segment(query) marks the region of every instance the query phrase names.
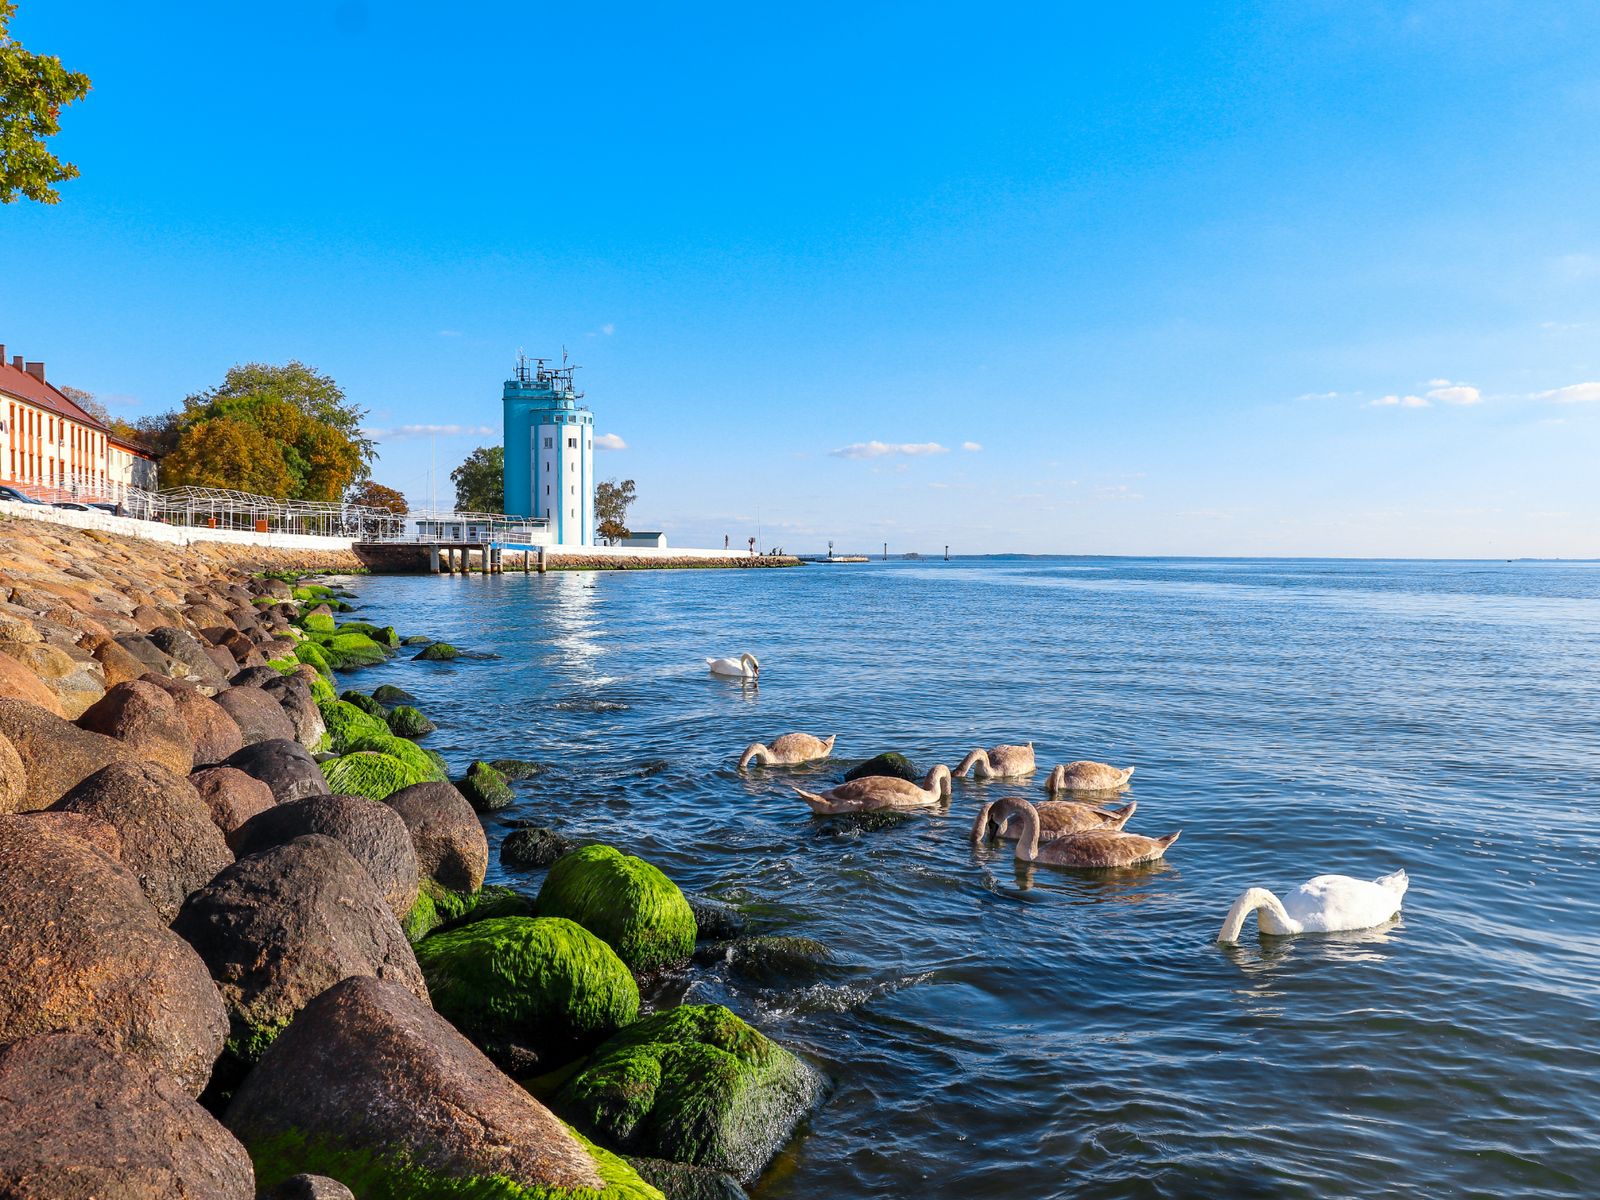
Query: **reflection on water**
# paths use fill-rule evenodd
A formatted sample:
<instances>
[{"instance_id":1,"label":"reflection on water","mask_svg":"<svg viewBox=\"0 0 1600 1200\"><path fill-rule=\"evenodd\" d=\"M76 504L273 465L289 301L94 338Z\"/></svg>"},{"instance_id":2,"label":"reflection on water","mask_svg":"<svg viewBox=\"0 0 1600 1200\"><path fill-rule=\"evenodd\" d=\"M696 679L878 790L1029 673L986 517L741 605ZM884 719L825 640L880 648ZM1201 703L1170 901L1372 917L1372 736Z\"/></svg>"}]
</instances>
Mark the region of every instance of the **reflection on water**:
<instances>
[{"instance_id":1,"label":"reflection on water","mask_svg":"<svg viewBox=\"0 0 1600 1200\"><path fill-rule=\"evenodd\" d=\"M362 580L368 615L501 657L447 664L391 663L355 680L403 684L442 728L427 740L459 769L473 758L518 757L549 763L508 813L650 857L688 888L739 904L754 932L813 937L830 952L816 973L756 979L715 958L657 986L650 1002L725 1002L819 1063L835 1082L828 1104L755 1189L756 1197L1246 1197L1590 1195L1600 1163L1600 892L1590 886L1600 862L1600 568L1571 564L1031 560L790 570ZM1082 758L1135 765L1132 832L1184 835L1161 862L1096 873L1017 862L1010 843L973 846L969 831L979 805L1006 793L1041 799L1045 765ZM837 735L841 759L899 750L924 770L979 745L1034 740L1042 770L1028 780L956 781L950 803L915 813L813 817L789 784L823 790L840 763L735 771L743 747L793 730ZM1326 935L1213 942L1229 904L1249 885L1282 892L1321 872L1374 878L1403 865L1412 877L1403 918L1378 930ZM761 684L711 677L703 660L716 646L748 648L762 660ZM533 890L540 878L493 867L494 878Z\"/></svg>"}]
</instances>

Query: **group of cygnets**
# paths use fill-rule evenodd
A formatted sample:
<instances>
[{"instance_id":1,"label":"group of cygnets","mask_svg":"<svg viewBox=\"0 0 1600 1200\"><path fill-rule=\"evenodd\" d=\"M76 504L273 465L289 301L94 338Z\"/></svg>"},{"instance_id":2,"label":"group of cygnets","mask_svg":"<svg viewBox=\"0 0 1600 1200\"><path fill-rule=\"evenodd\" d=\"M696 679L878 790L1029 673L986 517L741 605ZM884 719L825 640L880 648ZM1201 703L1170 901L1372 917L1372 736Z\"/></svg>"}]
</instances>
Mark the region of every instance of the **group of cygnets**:
<instances>
[{"instance_id":1,"label":"group of cygnets","mask_svg":"<svg viewBox=\"0 0 1600 1200\"><path fill-rule=\"evenodd\" d=\"M1089 869L1131 866L1160 860L1182 831L1157 839L1127 832L1125 827L1137 808L1137 801L1113 808L1105 803L1127 788L1133 770L1091 761L1078 761L1054 767L1045 784L1049 799L1033 802L1021 796L1007 796L982 805L970 834L975 844L996 837L1016 840L1015 857L1020 861ZM1398 913L1409 881L1403 870L1370 882L1343 875L1321 875L1293 890L1282 901L1265 888L1250 888L1232 904L1217 941L1236 943L1248 917L1256 912L1262 934L1281 935L1357 930L1384 924ZM895 776L866 775L819 793L790 785L813 812L822 815L931 808L951 798L952 778L1022 778L1038 769L1032 744L971 750L953 772L943 763L932 767L921 785ZM766 743L752 743L738 759L741 772L751 766L797 765L830 758L836 739L791 732Z\"/></svg>"}]
</instances>

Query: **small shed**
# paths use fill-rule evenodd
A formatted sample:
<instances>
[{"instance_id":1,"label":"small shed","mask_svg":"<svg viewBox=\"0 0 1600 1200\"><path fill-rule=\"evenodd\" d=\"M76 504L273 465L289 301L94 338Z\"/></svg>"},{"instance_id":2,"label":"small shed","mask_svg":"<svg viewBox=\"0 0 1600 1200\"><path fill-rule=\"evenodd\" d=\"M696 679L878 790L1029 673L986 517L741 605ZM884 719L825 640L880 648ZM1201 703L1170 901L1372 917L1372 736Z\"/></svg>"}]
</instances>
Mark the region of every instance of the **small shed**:
<instances>
[{"instance_id":1,"label":"small shed","mask_svg":"<svg viewBox=\"0 0 1600 1200\"><path fill-rule=\"evenodd\" d=\"M667 549L667 537L663 532L655 531L632 531L622 542L623 546L632 548Z\"/></svg>"}]
</instances>

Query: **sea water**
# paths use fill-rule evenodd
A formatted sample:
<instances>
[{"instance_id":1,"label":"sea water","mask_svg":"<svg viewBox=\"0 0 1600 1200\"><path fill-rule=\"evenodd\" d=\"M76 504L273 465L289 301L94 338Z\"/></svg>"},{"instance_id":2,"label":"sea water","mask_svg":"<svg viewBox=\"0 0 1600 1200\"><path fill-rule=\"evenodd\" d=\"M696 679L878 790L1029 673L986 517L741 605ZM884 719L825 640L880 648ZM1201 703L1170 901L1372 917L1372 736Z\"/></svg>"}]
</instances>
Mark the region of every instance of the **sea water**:
<instances>
[{"instance_id":1,"label":"sea water","mask_svg":"<svg viewBox=\"0 0 1600 1200\"><path fill-rule=\"evenodd\" d=\"M429 740L459 770L474 758L519 757L549 764L488 827L492 848L517 818L648 857L687 889L740 903L755 931L815 938L832 956L820 969L752 982L717 964L669 980L655 1001L723 1002L824 1069L834 1085L827 1102L755 1187L757 1198L1596 1196L1600 1182L1600 564L991 558L804 568L360 579L362 616L499 656L450 664L396 662L345 677L348 686L400 683L441 727ZM1134 766L1135 833L1183 833L1164 863L1105 873L1028 866L968 838L975 809L1002 794L1039 798L1050 765L1083 758ZM1041 768L1032 779L957 783L948 808L885 822L813 817L788 785L825 789L847 761L895 749L925 769L977 746L1033 741ZM1231 899L1251 885L1283 892L1325 871L1371 878L1403 867L1412 879L1400 920L1370 932L1260 940L1253 920L1237 948L1213 943ZM833 764L736 772L742 748L791 730L839 736ZM758 687L709 676L703 659L750 651L762 661ZM491 879L535 891L539 875L504 871L492 853Z\"/></svg>"}]
</instances>

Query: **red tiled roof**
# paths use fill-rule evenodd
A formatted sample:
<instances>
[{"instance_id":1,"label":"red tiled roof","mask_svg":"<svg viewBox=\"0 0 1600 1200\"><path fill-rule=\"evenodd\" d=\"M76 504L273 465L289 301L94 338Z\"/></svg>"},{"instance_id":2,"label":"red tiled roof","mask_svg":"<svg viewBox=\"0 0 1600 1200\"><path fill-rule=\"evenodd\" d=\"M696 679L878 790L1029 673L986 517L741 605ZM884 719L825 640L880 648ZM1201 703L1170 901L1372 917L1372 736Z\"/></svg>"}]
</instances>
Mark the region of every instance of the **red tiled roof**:
<instances>
[{"instance_id":1,"label":"red tiled roof","mask_svg":"<svg viewBox=\"0 0 1600 1200\"><path fill-rule=\"evenodd\" d=\"M106 433L106 426L90 415L56 388L8 362L0 362L0 394L26 401L61 416Z\"/></svg>"}]
</instances>

